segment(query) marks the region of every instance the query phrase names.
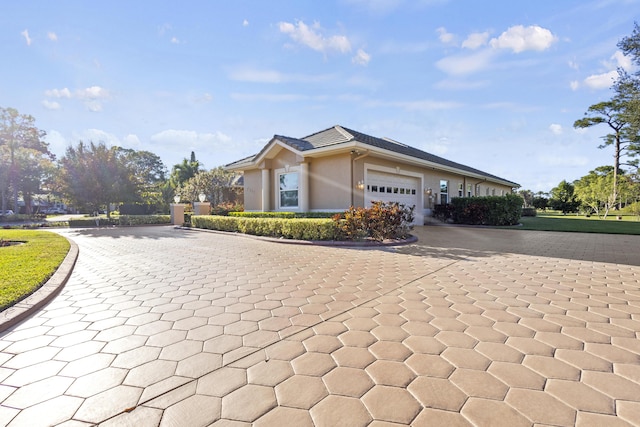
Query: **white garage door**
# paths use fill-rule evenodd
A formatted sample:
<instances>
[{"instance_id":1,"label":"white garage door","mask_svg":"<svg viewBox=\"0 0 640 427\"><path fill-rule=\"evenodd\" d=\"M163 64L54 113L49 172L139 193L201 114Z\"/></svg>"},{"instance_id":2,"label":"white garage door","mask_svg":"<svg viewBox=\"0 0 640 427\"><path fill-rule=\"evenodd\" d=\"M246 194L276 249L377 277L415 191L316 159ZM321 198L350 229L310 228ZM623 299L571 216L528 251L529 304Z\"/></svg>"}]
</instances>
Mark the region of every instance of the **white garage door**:
<instances>
[{"instance_id":1,"label":"white garage door","mask_svg":"<svg viewBox=\"0 0 640 427\"><path fill-rule=\"evenodd\" d=\"M366 185L366 196L365 200L367 205L372 201L398 202L407 206L416 206L418 209L418 202L419 180L413 177L374 171L368 171Z\"/></svg>"}]
</instances>

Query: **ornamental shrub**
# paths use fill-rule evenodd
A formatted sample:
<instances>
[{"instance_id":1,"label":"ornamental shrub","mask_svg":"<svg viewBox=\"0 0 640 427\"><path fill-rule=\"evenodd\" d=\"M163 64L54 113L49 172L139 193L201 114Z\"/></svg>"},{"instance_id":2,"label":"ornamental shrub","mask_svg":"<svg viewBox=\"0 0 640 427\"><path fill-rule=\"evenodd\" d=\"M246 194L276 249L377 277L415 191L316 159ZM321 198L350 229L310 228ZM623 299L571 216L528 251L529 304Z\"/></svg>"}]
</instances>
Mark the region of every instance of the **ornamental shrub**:
<instances>
[{"instance_id":1,"label":"ornamental shrub","mask_svg":"<svg viewBox=\"0 0 640 427\"><path fill-rule=\"evenodd\" d=\"M461 224L482 225L501 226L518 224L520 218L522 214L522 209L523 199L519 195L511 194L503 196L471 197L462 197L451 199L452 218L455 223Z\"/></svg>"},{"instance_id":2,"label":"ornamental shrub","mask_svg":"<svg viewBox=\"0 0 640 427\"><path fill-rule=\"evenodd\" d=\"M415 218L414 213L415 205L409 208L396 202L389 202L373 201L371 208L357 208L351 207L342 215L335 215L333 219L335 221L343 239L354 240L360 240L368 238L377 241L382 241L386 239L397 239L406 238L412 228L412 224Z\"/></svg>"}]
</instances>

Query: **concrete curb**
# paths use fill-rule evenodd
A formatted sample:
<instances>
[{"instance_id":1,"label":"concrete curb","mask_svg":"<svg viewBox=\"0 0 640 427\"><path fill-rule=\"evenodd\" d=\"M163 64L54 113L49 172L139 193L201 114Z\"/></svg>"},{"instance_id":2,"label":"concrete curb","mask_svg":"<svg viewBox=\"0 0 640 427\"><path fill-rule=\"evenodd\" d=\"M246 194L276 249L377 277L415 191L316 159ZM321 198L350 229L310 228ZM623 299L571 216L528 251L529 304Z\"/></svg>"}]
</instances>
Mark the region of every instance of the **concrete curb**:
<instances>
[{"instance_id":1,"label":"concrete curb","mask_svg":"<svg viewBox=\"0 0 640 427\"><path fill-rule=\"evenodd\" d=\"M66 256L61 264L47 282L27 297L14 305L0 312L0 332L3 332L19 323L51 301L61 290L68 280L72 272L79 253L79 249L76 243L67 238L70 244L70 248Z\"/></svg>"}]
</instances>

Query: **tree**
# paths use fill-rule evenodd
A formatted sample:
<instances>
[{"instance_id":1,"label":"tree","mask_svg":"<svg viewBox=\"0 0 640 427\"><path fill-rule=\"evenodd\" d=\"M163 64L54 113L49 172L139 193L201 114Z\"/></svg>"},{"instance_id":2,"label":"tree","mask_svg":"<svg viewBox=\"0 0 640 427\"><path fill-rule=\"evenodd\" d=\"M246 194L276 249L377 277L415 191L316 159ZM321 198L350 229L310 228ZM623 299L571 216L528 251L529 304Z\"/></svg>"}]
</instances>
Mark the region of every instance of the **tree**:
<instances>
[{"instance_id":1,"label":"tree","mask_svg":"<svg viewBox=\"0 0 640 427\"><path fill-rule=\"evenodd\" d=\"M125 167L131 174L129 180L134 183L135 189L133 197L127 197L135 201L144 202L157 205L162 204L162 187L166 181L166 167L158 155L147 151L136 151L136 150L117 147L118 155L123 162Z\"/></svg>"},{"instance_id":2,"label":"tree","mask_svg":"<svg viewBox=\"0 0 640 427\"><path fill-rule=\"evenodd\" d=\"M522 197L524 201L524 206L522 207L527 207L532 206L532 204L534 196L533 192L530 190L523 189L518 191L518 194Z\"/></svg>"},{"instance_id":3,"label":"tree","mask_svg":"<svg viewBox=\"0 0 640 427\"><path fill-rule=\"evenodd\" d=\"M54 157L49 151L48 145L43 139L46 133L35 126L35 120L33 116L19 113L15 108L0 108L0 191L2 210L6 210L7 196L11 193L13 209L18 213L18 195L22 192L25 199L25 207L28 213L30 212L29 195L38 190L39 185L44 176L37 174L47 168L39 169L33 165L44 166L47 161L51 162Z\"/></svg>"},{"instance_id":4,"label":"tree","mask_svg":"<svg viewBox=\"0 0 640 427\"><path fill-rule=\"evenodd\" d=\"M132 180L133 171L129 164L123 160L122 153L118 147L109 148L103 143L95 144L91 141L88 145L81 141L76 147L69 146L61 160L61 181L63 193L76 205L90 211L97 211L102 207L106 207L108 217L110 214L110 204L114 202L134 201L136 193L136 182Z\"/></svg>"},{"instance_id":5,"label":"tree","mask_svg":"<svg viewBox=\"0 0 640 427\"><path fill-rule=\"evenodd\" d=\"M559 185L551 190L551 198L548 202L552 209L559 210L564 214L577 211L581 203L577 199L574 193L574 186L566 181L564 180L559 183Z\"/></svg>"},{"instance_id":6,"label":"tree","mask_svg":"<svg viewBox=\"0 0 640 427\"><path fill-rule=\"evenodd\" d=\"M194 177L200 170L200 162L196 158L195 154L192 150L190 158L188 161L185 157L182 162L173 166L170 178L170 182L171 186L175 189L185 183L190 179Z\"/></svg>"},{"instance_id":7,"label":"tree","mask_svg":"<svg viewBox=\"0 0 640 427\"><path fill-rule=\"evenodd\" d=\"M224 203L236 203L240 197L237 188L233 185L238 175L233 172L228 171L221 167L217 167L209 171L201 171L183 185L178 188L177 192L183 200L195 201L201 193L206 195L207 199L214 207Z\"/></svg>"},{"instance_id":8,"label":"tree","mask_svg":"<svg viewBox=\"0 0 640 427\"><path fill-rule=\"evenodd\" d=\"M574 181L574 185L576 197L580 200L581 204L591 210L600 218L600 212L604 209L604 219L608 215L609 209L611 205L611 201L614 171L612 166L602 166L590 171L588 175L584 176L578 180Z\"/></svg>"},{"instance_id":9,"label":"tree","mask_svg":"<svg viewBox=\"0 0 640 427\"><path fill-rule=\"evenodd\" d=\"M610 100L591 105L583 118L574 122L574 128L586 128L600 124L606 124L611 132L603 136L604 143L599 146L600 149L613 145L614 149L613 182L608 209L619 203L619 176L621 172L621 165L628 165L638 167L638 159L634 158L640 155L640 71L632 75L620 68L618 72L618 78L612 86L615 95ZM640 29L636 22L631 35L622 39L617 45L626 55L630 55L636 64L640 66Z\"/></svg>"}]
</instances>

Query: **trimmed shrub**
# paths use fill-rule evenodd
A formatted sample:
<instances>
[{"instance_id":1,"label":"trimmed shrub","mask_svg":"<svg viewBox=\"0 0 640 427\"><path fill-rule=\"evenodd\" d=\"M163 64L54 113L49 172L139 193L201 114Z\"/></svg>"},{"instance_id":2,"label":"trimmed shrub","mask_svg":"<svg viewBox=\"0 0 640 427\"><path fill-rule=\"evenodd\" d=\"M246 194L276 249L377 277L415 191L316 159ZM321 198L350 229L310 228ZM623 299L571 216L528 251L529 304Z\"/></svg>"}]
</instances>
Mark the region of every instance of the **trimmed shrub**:
<instances>
[{"instance_id":1,"label":"trimmed shrub","mask_svg":"<svg viewBox=\"0 0 640 427\"><path fill-rule=\"evenodd\" d=\"M118 225L144 225L167 224L171 223L170 215L120 215L118 218Z\"/></svg>"},{"instance_id":2,"label":"trimmed shrub","mask_svg":"<svg viewBox=\"0 0 640 427\"><path fill-rule=\"evenodd\" d=\"M117 219L112 218L110 219L102 217L94 217L92 218L88 218L70 219L68 222L70 227L84 227L107 226L117 225Z\"/></svg>"},{"instance_id":3,"label":"trimmed shrub","mask_svg":"<svg viewBox=\"0 0 640 427\"><path fill-rule=\"evenodd\" d=\"M434 206L433 212L432 216L437 219L443 222L452 219L453 213L453 209L452 205L448 204L439 204Z\"/></svg>"},{"instance_id":4,"label":"trimmed shrub","mask_svg":"<svg viewBox=\"0 0 640 427\"><path fill-rule=\"evenodd\" d=\"M528 207L522 209L522 216L525 217L535 217L537 216L537 212L536 208Z\"/></svg>"},{"instance_id":5,"label":"trimmed shrub","mask_svg":"<svg viewBox=\"0 0 640 427\"><path fill-rule=\"evenodd\" d=\"M452 217L454 222L460 224L482 225L501 226L518 224L522 211L523 198L518 195L509 194L504 196L471 197L455 198L451 199L451 205L453 210Z\"/></svg>"},{"instance_id":6,"label":"trimmed shrub","mask_svg":"<svg viewBox=\"0 0 640 427\"><path fill-rule=\"evenodd\" d=\"M337 214L334 212L228 212L229 217L230 216L248 218L331 218Z\"/></svg>"},{"instance_id":7,"label":"trimmed shrub","mask_svg":"<svg viewBox=\"0 0 640 427\"><path fill-rule=\"evenodd\" d=\"M157 210L157 206L153 204L131 203L127 203L119 205L119 211L120 215L150 215L154 214Z\"/></svg>"},{"instance_id":8,"label":"trimmed shrub","mask_svg":"<svg viewBox=\"0 0 640 427\"><path fill-rule=\"evenodd\" d=\"M224 231L237 232L254 235L272 237L280 237L288 239L305 240L335 240L337 237L337 232L334 221L330 219L292 218L249 218L233 216L193 215L191 218L191 223L194 228L198 228Z\"/></svg>"}]
</instances>

